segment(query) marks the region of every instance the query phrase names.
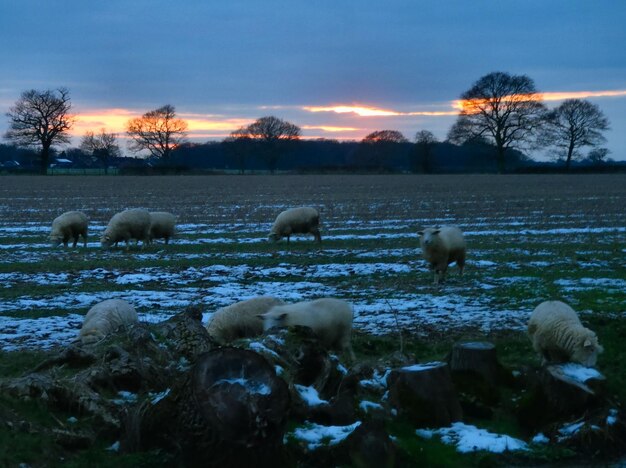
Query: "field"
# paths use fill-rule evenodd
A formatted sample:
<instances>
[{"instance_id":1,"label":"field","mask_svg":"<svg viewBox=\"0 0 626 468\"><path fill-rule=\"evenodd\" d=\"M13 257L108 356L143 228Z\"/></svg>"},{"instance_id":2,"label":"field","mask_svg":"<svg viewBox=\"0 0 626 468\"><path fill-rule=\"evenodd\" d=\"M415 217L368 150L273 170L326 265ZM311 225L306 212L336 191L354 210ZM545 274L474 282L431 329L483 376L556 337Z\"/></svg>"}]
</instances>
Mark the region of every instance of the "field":
<instances>
[{"instance_id":1,"label":"field","mask_svg":"<svg viewBox=\"0 0 626 468\"><path fill-rule=\"evenodd\" d=\"M597 367L609 378L609 385L622 402L626 400L623 340L626 330L622 322L626 306L626 175L439 176L282 175L278 176L140 177L0 177L0 350L0 375L26 370L43 353L74 339L87 308L100 300L119 297L134 303L143 321L160 321L192 304L201 305L206 320L216 308L257 295L270 294L289 301L328 296L342 297L354 304L355 352L365 360L396 350L400 332L406 347L419 360L443 357L454 340L476 338L494 340L504 364L539 364L523 331L532 308L546 299L561 299L580 311L584 322L596 331L606 350ZM99 236L112 214L129 206L175 212L179 221L178 236L168 247L158 242L146 248L100 250ZM452 266L445 285L435 286L420 253L417 230L435 224L457 224L465 233L468 246L468 263L462 278ZM319 207L322 219L322 247L303 235L274 245L266 241L271 223L279 211L298 204ZM51 248L46 240L52 218L67 210L83 210L91 219L88 248Z\"/></svg>"}]
</instances>

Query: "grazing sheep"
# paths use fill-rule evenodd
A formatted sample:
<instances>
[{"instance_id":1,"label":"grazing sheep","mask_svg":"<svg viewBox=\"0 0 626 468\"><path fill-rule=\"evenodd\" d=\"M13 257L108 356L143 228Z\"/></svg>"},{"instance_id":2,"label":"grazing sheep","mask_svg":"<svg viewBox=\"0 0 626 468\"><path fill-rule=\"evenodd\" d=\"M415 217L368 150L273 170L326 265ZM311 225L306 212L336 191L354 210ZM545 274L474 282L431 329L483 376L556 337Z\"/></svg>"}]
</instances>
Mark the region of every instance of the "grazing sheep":
<instances>
[{"instance_id":1,"label":"grazing sheep","mask_svg":"<svg viewBox=\"0 0 626 468\"><path fill-rule=\"evenodd\" d=\"M138 321L138 317L134 307L124 300L118 299L109 299L101 302L93 306L87 313L84 319L82 327L79 333L79 340L84 344L89 344L97 342L101 340L107 335L114 332L119 328L123 326L128 326Z\"/></svg>"},{"instance_id":2,"label":"grazing sheep","mask_svg":"<svg viewBox=\"0 0 626 468\"><path fill-rule=\"evenodd\" d=\"M465 263L466 249L466 244L461 230L455 226L444 226L440 227L427 228L418 232L420 239L420 244L424 258L426 259L434 273L434 284L438 284L439 281L443 281L449 264L456 262L462 275Z\"/></svg>"},{"instance_id":3,"label":"grazing sheep","mask_svg":"<svg viewBox=\"0 0 626 468\"><path fill-rule=\"evenodd\" d=\"M311 328L325 346L349 351L350 355L354 360L354 355L350 343L353 315L352 306L344 300L329 298L324 298L312 301L306 301L290 304L274 306L266 314L260 314L265 330L275 327L286 327L298 325Z\"/></svg>"},{"instance_id":4,"label":"grazing sheep","mask_svg":"<svg viewBox=\"0 0 626 468\"><path fill-rule=\"evenodd\" d=\"M222 344L227 344L236 339L259 336L263 333L263 321L259 319L259 315L266 313L274 306L284 304L283 300L268 296L262 296L239 302L217 310L213 315L206 327L210 336L218 342Z\"/></svg>"},{"instance_id":5,"label":"grazing sheep","mask_svg":"<svg viewBox=\"0 0 626 468\"><path fill-rule=\"evenodd\" d=\"M115 214L109 222L101 238L101 244L103 248L108 248L120 241L125 241L127 250L130 239L136 239L137 243L141 240L144 246L150 243L150 228L151 220L149 211L141 209L130 209Z\"/></svg>"},{"instance_id":6,"label":"grazing sheep","mask_svg":"<svg viewBox=\"0 0 626 468\"><path fill-rule=\"evenodd\" d=\"M150 212L151 221L150 230L150 240L165 238L165 244L168 244L170 238L174 237L175 231L176 219L174 215L168 212Z\"/></svg>"},{"instance_id":7,"label":"grazing sheep","mask_svg":"<svg viewBox=\"0 0 626 468\"><path fill-rule=\"evenodd\" d=\"M528 325L528 333L534 349L543 357L542 363L553 362L575 362L590 367L596 364L598 354L603 352L603 348L598 342L596 334L582 325L575 311L565 303L558 301L545 301L535 308L531 315Z\"/></svg>"},{"instance_id":8,"label":"grazing sheep","mask_svg":"<svg viewBox=\"0 0 626 468\"><path fill-rule=\"evenodd\" d=\"M83 244L85 248L87 244L87 233L89 221L87 217L84 213L77 211L70 211L62 214L53 220L50 236L49 236L52 246L56 247L62 242L66 248L70 239L73 239L73 247L77 246L79 236L83 236Z\"/></svg>"},{"instance_id":9,"label":"grazing sheep","mask_svg":"<svg viewBox=\"0 0 626 468\"><path fill-rule=\"evenodd\" d=\"M280 213L277 217L268 236L270 241L277 242L283 237L287 237L287 241L289 244L291 234L312 234L317 242L321 244L321 236L319 230L319 213L317 209L310 207L299 207L286 210Z\"/></svg>"}]
</instances>

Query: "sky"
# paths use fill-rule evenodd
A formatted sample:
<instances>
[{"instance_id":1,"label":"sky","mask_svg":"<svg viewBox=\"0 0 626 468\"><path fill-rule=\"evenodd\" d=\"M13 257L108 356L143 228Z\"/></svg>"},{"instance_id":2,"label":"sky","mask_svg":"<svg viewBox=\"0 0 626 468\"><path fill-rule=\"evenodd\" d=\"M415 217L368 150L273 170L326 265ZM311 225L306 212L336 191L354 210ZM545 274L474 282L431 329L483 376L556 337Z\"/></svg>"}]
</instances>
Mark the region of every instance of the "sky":
<instances>
[{"instance_id":1,"label":"sky","mask_svg":"<svg viewBox=\"0 0 626 468\"><path fill-rule=\"evenodd\" d=\"M109 0L101 2L78 0L1 0L0 13L0 134L8 128L6 113L24 90L67 87L78 119L73 131L75 145L85 131L102 128L122 134L126 120L166 104L174 105L179 116L188 121L192 141L220 140L237 128L265 115L274 115L300 126L305 138L360 139L372 131L386 129L399 130L411 141L418 130L431 130L442 141L456 118L455 100L479 78L495 70L532 77L538 90L545 94L547 107L556 107L568 96L585 98L599 105L612 124L605 144L614 159L626 160L626 2L619 0L499 0L446 1L436 0L310 0L306 1L198 0Z\"/></svg>"}]
</instances>

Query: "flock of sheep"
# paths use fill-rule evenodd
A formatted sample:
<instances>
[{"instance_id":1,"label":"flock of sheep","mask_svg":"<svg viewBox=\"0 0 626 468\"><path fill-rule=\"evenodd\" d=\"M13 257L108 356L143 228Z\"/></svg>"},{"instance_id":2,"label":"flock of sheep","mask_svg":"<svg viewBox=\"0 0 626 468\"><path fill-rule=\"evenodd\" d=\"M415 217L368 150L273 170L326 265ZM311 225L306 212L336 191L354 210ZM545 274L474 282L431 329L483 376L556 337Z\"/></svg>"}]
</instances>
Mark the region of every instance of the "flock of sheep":
<instances>
[{"instance_id":1,"label":"flock of sheep","mask_svg":"<svg viewBox=\"0 0 626 468\"><path fill-rule=\"evenodd\" d=\"M206 326L209 333L218 343L227 344L237 339L257 336L274 327L305 326L311 328L325 346L349 352L354 357L350 343L353 317L352 306L347 302L333 297L288 304L274 297L262 296L233 304L216 311ZM598 356L603 350L594 332L584 327L573 309L561 301L545 301L535 308L528 323L528 333L533 346L545 363L571 361L587 366L595 366ZM131 209L115 214L110 220L101 238L102 248L108 248L125 240L127 248L130 240L142 241L144 246L156 239L165 239L165 244L175 235L175 216L166 212L150 212L140 209ZM423 255L433 272L435 285L444 280L448 265L456 262L462 275L466 256L466 244L461 230L455 226L430 227L418 233ZM78 337L83 344L95 343L122 326L127 326L138 320L137 313L131 305L119 298L98 303L88 311ZM312 234L317 242L321 243L318 209L308 207L299 207L283 211L277 217L270 231L269 240L276 242L295 234ZM53 221L50 238L55 247L62 242L66 247L71 239L75 248L81 236L86 246L88 219L82 212L72 211L63 214Z\"/></svg>"}]
</instances>

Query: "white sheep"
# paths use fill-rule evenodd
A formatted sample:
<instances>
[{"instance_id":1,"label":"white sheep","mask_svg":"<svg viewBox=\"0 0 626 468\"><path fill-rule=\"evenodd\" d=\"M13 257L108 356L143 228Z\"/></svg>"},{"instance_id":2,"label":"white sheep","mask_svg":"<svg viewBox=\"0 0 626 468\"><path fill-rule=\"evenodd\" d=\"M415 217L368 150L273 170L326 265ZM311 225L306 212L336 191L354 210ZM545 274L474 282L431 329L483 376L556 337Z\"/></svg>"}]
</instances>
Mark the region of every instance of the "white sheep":
<instances>
[{"instance_id":1,"label":"white sheep","mask_svg":"<svg viewBox=\"0 0 626 468\"><path fill-rule=\"evenodd\" d=\"M324 298L315 300L276 306L272 307L267 313L259 315L263 320L264 329L268 330L274 327L286 327L298 325L311 328L324 346L331 348L337 348L348 351L354 360L354 355L350 343L352 327L353 313L351 305L345 301L333 298Z\"/></svg>"},{"instance_id":2,"label":"white sheep","mask_svg":"<svg viewBox=\"0 0 626 468\"><path fill-rule=\"evenodd\" d=\"M272 242L278 242L282 237L286 237L289 244L291 234L312 234L317 242L321 244L321 236L319 230L319 213L317 209L310 207L299 207L286 210L280 213L275 220L268 237Z\"/></svg>"},{"instance_id":3,"label":"white sheep","mask_svg":"<svg viewBox=\"0 0 626 468\"><path fill-rule=\"evenodd\" d=\"M438 284L439 281L443 281L449 264L456 262L462 275L465 263L466 251L466 244L461 230L455 226L444 226L428 228L418 232L422 252L430 267L434 272L434 284Z\"/></svg>"},{"instance_id":4,"label":"white sheep","mask_svg":"<svg viewBox=\"0 0 626 468\"><path fill-rule=\"evenodd\" d=\"M73 247L76 247L80 236L82 236L84 248L87 244L87 233L89 221L86 215L79 211L70 211L62 214L53 220L51 231L49 238L53 246L57 246L62 242L66 248L69 240L73 239Z\"/></svg>"},{"instance_id":5,"label":"white sheep","mask_svg":"<svg viewBox=\"0 0 626 468\"><path fill-rule=\"evenodd\" d=\"M79 340L84 344L91 344L99 341L109 334L114 332L121 327L126 327L138 322L138 316L133 306L124 300L118 299L111 299L100 302L89 309L84 319L82 327L79 333Z\"/></svg>"},{"instance_id":6,"label":"white sheep","mask_svg":"<svg viewBox=\"0 0 626 468\"><path fill-rule=\"evenodd\" d=\"M260 296L233 304L219 309L215 312L206 326L209 335L221 344L227 344L236 339L258 336L262 334L264 329L263 325L263 321L259 319L259 315L266 313L274 306L285 304L282 300L269 296Z\"/></svg>"},{"instance_id":7,"label":"white sheep","mask_svg":"<svg viewBox=\"0 0 626 468\"><path fill-rule=\"evenodd\" d=\"M144 246L150 243L150 229L151 219L148 211L141 209L130 209L115 214L110 220L101 238L101 244L103 248L107 248L121 241L125 241L128 249L129 239L136 239L137 243L141 240Z\"/></svg>"},{"instance_id":8,"label":"white sheep","mask_svg":"<svg viewBox=\"0 0 626 468\"><path fill-rule=\"evenodd\" d=\"M150 212L151 221L150 230L150 240L159 239L165 239L165 244L168 244L170 238L174 237L175 231L176 219L174 215L168 212Z\"/></svg>"},{"instance_id":9,"label":"white sheep","mask_svg":"<svg viewBox=\"0 0 626 468\"><path fill-rule=\"evenodd\" d=\"M568 305L560 301L545 301L535 308L531 315L528 325L528 333L534 349L543 357L542 363L553 362L575 362L590 367L596 365L598 354L603 352L603 348L598 342L596 334L582 325L575 311Z\"/></svg>"}]
</instances>

